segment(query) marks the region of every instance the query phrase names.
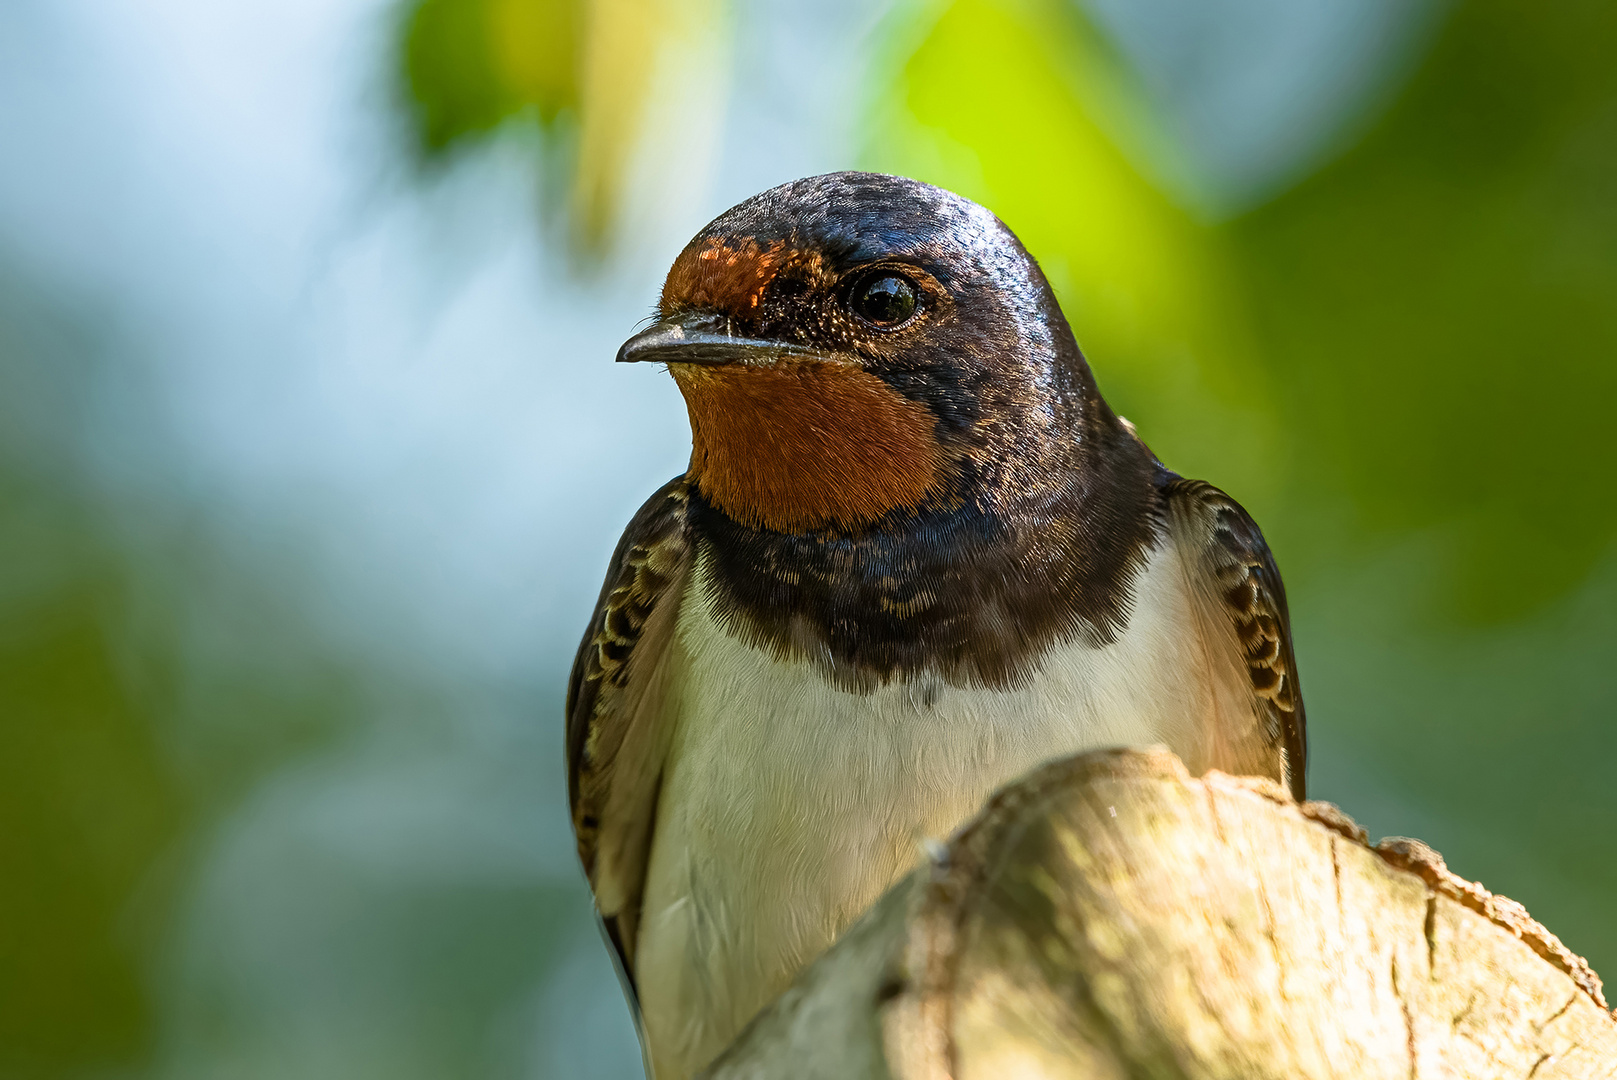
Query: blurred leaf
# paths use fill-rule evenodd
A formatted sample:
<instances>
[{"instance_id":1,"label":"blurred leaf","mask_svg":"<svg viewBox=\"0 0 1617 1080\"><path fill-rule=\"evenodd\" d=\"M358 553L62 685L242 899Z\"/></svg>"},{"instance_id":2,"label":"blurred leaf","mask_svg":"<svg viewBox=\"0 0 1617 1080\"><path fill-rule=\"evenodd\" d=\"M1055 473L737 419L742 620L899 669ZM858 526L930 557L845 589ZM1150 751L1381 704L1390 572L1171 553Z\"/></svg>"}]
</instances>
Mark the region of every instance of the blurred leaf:
<instances>
[{"instance_id":1,"label":"blurred leaf","mask_svg":"<svg viewBox=\"0 0 1617 1080\"><path fill-rule=\"evenodd\" d=\"M486 0L492 39L494 66L504 84L522 99L536 104L543 119L552 120L559 110L577 105L577 58L584 6L580 0Z\"/></svg>"},{"instance_id":2,"label":"blurred leaf","mask_svg":"<svg viewBox=\"0 0 1617 1080\"><path fill-rule=\"evenodd\" d=\"M509 117L533 115L570 160L573 237L584 250L597 253L606 248L621 216L625 185L635 151L645 135L648 108L654 93L678 93L678 80L660 79L672 55L703 56L703 39L722 33L728 17L724 0L417 0L406 18L400 54L418 142L429 157L491 131Z\"/></svg>"},{"instance_id":3,"label":"blurred leaf","mask_svg":"<svg viewBox=\"0 0 1617 1080\"><path fill-rule=\"evenodd\" d=\"M0 1073L50 1075L59 1060L86 1064L141 1057L149 1048L149 1005L136 941L127 924L128 897L148 878L152 861L173 838L182 819L183 798L153 739L152 719L128 691L105 628L121 593L115 565L87 536L84 523L62 515L8 481L0 481L0 553L12 575L53 583L24 600L11 594L0 629L0 882Z\"/></svg>"},{"instance_id":4,"label":"blurred leaf","mask_svg":"<svg viewBox=\"0 0 1617 1080\"><path fill-rule=\"evenodd\" d=\"M1242 251L1274 378L1285 389L1287 421L1305 434L1301 501L1350 503L1358 525L1381 537L1435 529L1448 538L1444 607L1471 620L1513 618L1567 592L1617 540L1617 503L1601 487L1617 464L1611 412L1617 397L1617 63L1617 9L1608 3L1537 5L1515 0L1480 0L1457 9L1411 87L1367 139L1324 172L1233 227L1232 238Z\"/></svg>"},{"instance_id":5,"label":"blurred leaf","mask_svg":"<svg viewBox=\"0 0 1617 1080\"><path fill-rule=\"evenodd\" d=\"M164 760L152 713L131 686L113 628L126 601L128 581L116 552L101 533L96 513L75 497L63 436L81 417L95 334L55 309L0 265L0 1076L80 1075L85 1067L140 1061L151 1050L153 1009L143 968L142 939L131 921L130 896L152 890L152 864L175 839L189 807L183 787Z\"/></svg>"},{"instance_id":6,"label":"blurred leaf","mask_svg":"<svg viewBox=\"0 0 1617 1080\"><path fill-rule=\"evenodd\" d=\"M621 202L630 159L642 134L649 96L655 86L659 67L673 53L692 50L694 39L726 20L722 0L591 0L583 69L583 111L574 194L575 221L587 244L598 247L606 242L615 217L621 212Z\"/></svg>"},{"instance_id":7,"label":"blurred leaf","mask_svg":"<svg viewBox=\"0 0 1617 1080\"><path fill-rule=\"evenodd\" d=\"M95 396L109 381L105 321L21 279L0 256L0 1076L65 1077L144 1065L160 1043L152 958L172 928L189 846L203 826L277 764L327 739L352 710L352 673L315 634L268 567L227 560L167 505L124 506L84 476L82 456ZM172 542L158 551L149 538L166 532ZM235 620L197 616L207 605Z\"/></svg>"},{"instance_id":8,"label":"blurred leaf","mask_svg":"<svg viewBox=\"0 0 1617 1080\"><path fill-rule=\"evenodd\" d=\"M1044 267L1108 397L1169 465L1188 474L1209 477L1249 501L1274 487L1281 471L1268 384L1254 353L1228 255L1216 233L1194 221L1143 176L1108 133L1114 123L1132 123L1142 138L1153 138L1127 78L1069 5L1039 0L957 0L943 8L903 68L889 109L872 124L868 165L938 183L987 205L1013 228Z\"/></svg>"},{"instance_id":9,"label":"blurred leaf","mask_svg":"<svg viewBox=\"0 0 1617 1080\"><path fill-rule=\"evenodd\" d=\"M506 118L531 106L544 124L552 122L561 110L576 106L578 61L583 0L421 0L407 15L401 46L401 60L413 110L416 135L422 150L430 157L465 139L491 130Z\"/></svg>"}]
</instances>

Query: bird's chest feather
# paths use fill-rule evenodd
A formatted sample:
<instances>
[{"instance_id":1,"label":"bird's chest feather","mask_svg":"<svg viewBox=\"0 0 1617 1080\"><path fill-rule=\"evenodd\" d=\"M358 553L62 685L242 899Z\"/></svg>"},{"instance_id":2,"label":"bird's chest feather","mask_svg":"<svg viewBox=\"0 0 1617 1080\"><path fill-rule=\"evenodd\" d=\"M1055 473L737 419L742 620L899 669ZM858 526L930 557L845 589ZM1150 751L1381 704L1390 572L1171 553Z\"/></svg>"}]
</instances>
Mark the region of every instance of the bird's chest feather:
<instances>
[{"instance_id":1,"label":"bird's chest feather","mask_svg":"<svg viewBox=\"0 0 1617 1080\"><path fill-rule=\"evenodd\" d=\"M1004 689L952 686L927 675L892 681L867 693L837 688L811 660L779 658L722 628L698 572L681 609L673 693L673 734L660 797L636 968L645 1020L655 1045L697 1067L917 860L924 839L945 837L975 811L994 789L1049 758L1099 746L1164 742L1183 753L1193 750L1206 684L1179 558L1164 544L1139 573L1127 627L1108 645L1069 641L1049 648L1034 677Z\"/></svg>"}]
</instances>

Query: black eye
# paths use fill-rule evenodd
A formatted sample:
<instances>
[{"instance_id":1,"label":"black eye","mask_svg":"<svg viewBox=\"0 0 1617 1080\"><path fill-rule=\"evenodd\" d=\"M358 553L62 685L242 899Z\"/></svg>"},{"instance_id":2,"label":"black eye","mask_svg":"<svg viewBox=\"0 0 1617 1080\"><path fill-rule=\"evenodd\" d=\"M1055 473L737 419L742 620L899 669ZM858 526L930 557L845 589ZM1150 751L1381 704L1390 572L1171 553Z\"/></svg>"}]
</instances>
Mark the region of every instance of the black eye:
<instances>
[{"instance_id":1,"label":"black eye","mask_svg":"<svg viewBox=\"0 0 1617 1080\"><path fill-rule=\"evenodd\" d=\"M863 319L880 328L887 329L896 328L911 319L917 308L916 288L908 279L896 274L876 274L857 284L851 298L851 309Z\"/></svg>"}]
</instances>

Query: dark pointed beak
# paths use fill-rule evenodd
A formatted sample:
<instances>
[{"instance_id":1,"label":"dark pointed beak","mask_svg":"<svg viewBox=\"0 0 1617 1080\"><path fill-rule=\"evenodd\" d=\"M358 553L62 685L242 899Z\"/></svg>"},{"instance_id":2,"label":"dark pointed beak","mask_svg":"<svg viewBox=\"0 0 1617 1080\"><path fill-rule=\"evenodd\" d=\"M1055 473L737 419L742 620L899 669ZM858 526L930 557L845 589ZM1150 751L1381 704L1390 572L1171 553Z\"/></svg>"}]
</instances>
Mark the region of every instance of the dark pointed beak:
<instances>
[{"instance_id":1,"label":"dark pointed beak","mask_svg":"<svg viewBox=\"0 0 1617 1080\"><path fill-rule=\"evenodd\" d=\"M714 315L694 313L674 316L657 323L628 340L618 351L616 362L650 362L716 365L768 363L781 358L818 355L816 350L783 342L736 336L728 332L727 319Z\"/></svg>"}]
</instances>

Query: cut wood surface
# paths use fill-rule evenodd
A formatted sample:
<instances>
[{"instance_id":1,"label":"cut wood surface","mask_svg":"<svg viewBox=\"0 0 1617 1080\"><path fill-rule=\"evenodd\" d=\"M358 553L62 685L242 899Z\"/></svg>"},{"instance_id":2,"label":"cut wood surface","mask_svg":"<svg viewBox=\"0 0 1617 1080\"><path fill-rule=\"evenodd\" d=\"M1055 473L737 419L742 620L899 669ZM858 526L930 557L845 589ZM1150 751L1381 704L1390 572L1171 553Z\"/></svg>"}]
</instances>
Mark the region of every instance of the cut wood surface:
<instances>
[{"instance_id":1,"label":"cut wood surface","mask_svg":"<svg viewBox=\"0 0 1617 1080\"><path fill-rule=\"evenodd\" d=\"M1440 857L1418 841L1388 840L1372 849L1353 822L1328 803L1295 803L1275 784L1213 773L1197 780L1166 750L1094 752L1047 766L1000 793L949 845L889 893L747 1029L706 1075L714 1080L889 1077L899 1080L1019 1078L1438 1078L1617 1078L1617 1028L1593 971L1516 904L1447 872Z\"/></svg>"}]
</instances>

